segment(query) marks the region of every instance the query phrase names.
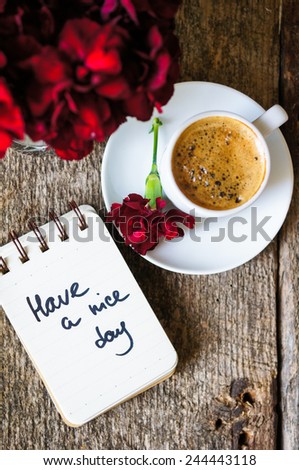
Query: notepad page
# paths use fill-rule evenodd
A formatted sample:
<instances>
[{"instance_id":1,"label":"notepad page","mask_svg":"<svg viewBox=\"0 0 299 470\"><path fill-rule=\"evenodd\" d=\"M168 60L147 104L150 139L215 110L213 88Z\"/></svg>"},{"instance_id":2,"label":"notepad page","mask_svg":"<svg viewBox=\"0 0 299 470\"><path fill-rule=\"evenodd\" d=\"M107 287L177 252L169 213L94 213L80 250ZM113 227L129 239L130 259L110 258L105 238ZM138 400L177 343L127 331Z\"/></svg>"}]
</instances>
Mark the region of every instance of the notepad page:
<instances>
[{"instance_id":1,"label":"notepad page","mask_svg":"<svg viewBox=\"0 0 299 470\"><path fill-rule=\"evenodd\" d=\"M82 231L78 228L78 220L72 211L61 218L69 235L69 240L61 241L53 221L41 228L50 249L42 253L32 232L20 238L30 258L28 262L22 264L12 243L1 248L1 254L11 270L0 278L0 299L5 312L38 371L63 418L70 424L75 426L83 424L99 414L160 380L173 371L177 361L176 353L105 226L91 206L80 206L81 210L87 220L88 228Z\"/></svg>"}]
</instances>

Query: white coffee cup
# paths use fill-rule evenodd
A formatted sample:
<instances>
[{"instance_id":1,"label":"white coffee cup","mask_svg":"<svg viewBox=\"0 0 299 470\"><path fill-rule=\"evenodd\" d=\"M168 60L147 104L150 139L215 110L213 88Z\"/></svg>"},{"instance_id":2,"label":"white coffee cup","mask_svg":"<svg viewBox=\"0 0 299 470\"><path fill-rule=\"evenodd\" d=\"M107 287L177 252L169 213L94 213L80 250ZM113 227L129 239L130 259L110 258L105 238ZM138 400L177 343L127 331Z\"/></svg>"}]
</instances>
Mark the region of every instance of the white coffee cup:
<instances>
[{"instance_id":1,"label":"white coffee cup","mask_svg":"<svg viewBox=\"0 0 299 470\"><path fill-rule=\"evenodd\" d=\"M160 163L160 175L163 188L167 196L173 203L178 208L187 213L192 213L200 217L221 217L231 215L253 204L262 193L267 185L270 173L271 163L270 152L265 138L289 119L285 110L279 105L274 105L253 122L249 121L240 115L226 111L210 111L194 115L190 118L182 123L181 125L172 136L165 150ZM225 210L208 209L196 204L186 197L177 184L172 171L172 159L175 146L183 131L192 124L202 119L214 116L225 116L239 121L250 127L257 137L260 146L265 158L265 175L261 185L255 194L249 200L237 207Z\"/></svg>"}]
</instances>

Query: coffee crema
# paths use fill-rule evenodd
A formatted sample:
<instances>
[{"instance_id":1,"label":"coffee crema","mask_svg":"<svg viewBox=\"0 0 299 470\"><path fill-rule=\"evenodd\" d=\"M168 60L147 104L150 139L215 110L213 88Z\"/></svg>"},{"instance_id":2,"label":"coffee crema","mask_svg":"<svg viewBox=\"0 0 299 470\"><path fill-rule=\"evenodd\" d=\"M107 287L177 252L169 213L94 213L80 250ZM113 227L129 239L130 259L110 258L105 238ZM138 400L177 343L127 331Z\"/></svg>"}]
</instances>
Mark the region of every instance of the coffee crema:
<instances>
[{"instance_id":1,"label":"coffee crema","mask_svg":"<svg viewBox=\"0 0 299 470\"><path fill-rule=\"evenodd\" d=\"M258 138L252 129L244 123L234 118L223 116L210 116L195 122L182 132L176 143L172 156L172 170L176 183L185 196L194 203L204 208L218 210L226 210L235 208L245 203L254 196L259 189L264 179L266 172L266 160L262 146Z\"/></svg>"}]
</instances>

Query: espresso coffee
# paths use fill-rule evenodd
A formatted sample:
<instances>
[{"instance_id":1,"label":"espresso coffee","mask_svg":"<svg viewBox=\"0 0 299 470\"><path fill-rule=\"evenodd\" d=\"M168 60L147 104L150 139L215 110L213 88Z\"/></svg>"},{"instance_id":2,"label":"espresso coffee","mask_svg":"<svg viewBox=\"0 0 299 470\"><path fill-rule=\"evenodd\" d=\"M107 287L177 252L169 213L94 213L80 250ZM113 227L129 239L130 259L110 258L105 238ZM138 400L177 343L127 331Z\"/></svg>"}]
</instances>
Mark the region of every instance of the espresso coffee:
<instances>
[{"instance_id":1,"label":"espresso coffee","mask_svg":"<svg viewBox=\"0 0 299 470\"><path fill-rule=\"evenodd\" d=\"M172 157L172 169L175 180L179 188L190 201L204 208L218 210L226 210L235 208L245 203L254 196L259 189L264 179L266 171L266 160L261 143L252 129L241 121L230 117L222 116L210 116L195 122L182 132L175 145Z\"/></svg>"}]
</instances>

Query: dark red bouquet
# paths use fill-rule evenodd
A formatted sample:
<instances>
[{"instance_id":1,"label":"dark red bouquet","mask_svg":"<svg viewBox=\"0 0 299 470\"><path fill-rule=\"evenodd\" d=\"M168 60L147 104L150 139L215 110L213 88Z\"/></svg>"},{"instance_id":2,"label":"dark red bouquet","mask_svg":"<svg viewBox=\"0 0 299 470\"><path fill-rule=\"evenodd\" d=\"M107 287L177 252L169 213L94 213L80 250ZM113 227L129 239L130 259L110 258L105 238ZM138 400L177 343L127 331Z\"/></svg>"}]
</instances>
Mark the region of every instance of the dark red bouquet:
<instances>
[{"instance_id":1,"label":"dark red bouquet","mask_svg":"<svg viewBox=\"0 0 299 470\"><path fill-rule=\"evenodd\" d=\"M177 40L173 33L174 19L180 0L57 0L0 0L0 158L14 139L22 139L26 133L32 140L43 140L52 147L62 159L79 159L87 155L92 149L94 140L101 141L110 135L129 116L148 121L155 106L159 111L173 94L173 85L178 77L178 60L179 50Z\"/></svg>"}]
</instances>

